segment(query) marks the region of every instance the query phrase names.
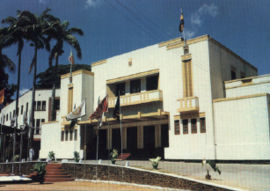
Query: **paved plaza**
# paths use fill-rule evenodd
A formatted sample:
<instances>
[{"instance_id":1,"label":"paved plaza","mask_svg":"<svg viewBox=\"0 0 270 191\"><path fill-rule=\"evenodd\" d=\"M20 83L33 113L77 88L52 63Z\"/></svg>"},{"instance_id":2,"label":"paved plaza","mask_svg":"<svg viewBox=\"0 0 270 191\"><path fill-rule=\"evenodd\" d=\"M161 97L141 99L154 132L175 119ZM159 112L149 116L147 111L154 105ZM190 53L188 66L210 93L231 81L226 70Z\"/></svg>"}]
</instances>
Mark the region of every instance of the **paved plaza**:
<instances>
[{"instance_id":1,"label":"paved plaza","mask_svg":"<svg viewBox=\"0 0 270 191\"><path fill-rule=\"evenodd\" d=\"M100 182L78 181L74 181L76 182L63 182L47 183L41 184L37 183L23 184L11 184L1 185L0 183L0 190L21 191L90 191L88 190L95 191L160 191L164 190L173 191L179 191L176 189L165 189L152 187L152 188L147 187L143 186L128 185L122 184L116 184Z\"/></svg>"}]
</instances>

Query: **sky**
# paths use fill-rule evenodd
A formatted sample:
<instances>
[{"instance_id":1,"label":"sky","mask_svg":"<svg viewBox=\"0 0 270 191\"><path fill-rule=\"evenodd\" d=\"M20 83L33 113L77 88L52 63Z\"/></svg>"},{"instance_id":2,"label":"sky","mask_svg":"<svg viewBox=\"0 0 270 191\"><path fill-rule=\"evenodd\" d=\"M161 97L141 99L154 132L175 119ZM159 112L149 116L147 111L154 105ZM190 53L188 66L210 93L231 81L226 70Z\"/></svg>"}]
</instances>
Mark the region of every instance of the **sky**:
<instances>
[{"instance_id":1,"label":"sky","mask_svg":"<svg viewBox=\"0 0 270 191\"><path fill-rule=\"evenodd\" d=\"M179 37L178 27L181 7L184 14L185 27L184 29L186 38L191 38L203 35L208 34L215 39L258 68L259 75L270 73L270 68L269 64L270 58L270 0L0 0L0 20L9 16L16 16L16 10L28 10L39 15L47 8L51 9L50 13L60 18L60 19L69 21L71 27L76 27L82 29L85 35L81 36L76 36L82 48L82 59L75 58L75 63L82 64L88 64L120 54ZM27 73L35 50L26 43L22 53L21 93L32 87L33 73ZM41 49L38 53L38 72L44 72L48 67L48 52ZM65 53L59 59L59 64L68 64L68 57L71 50L76 55L74 50L66 43L64 46ZM3 51L17 64L16 47L15 45ZM10 73L9 82L17 84L17 73ZM1 28L6 25L0 24Z\"/></svg>"}]
</instances>

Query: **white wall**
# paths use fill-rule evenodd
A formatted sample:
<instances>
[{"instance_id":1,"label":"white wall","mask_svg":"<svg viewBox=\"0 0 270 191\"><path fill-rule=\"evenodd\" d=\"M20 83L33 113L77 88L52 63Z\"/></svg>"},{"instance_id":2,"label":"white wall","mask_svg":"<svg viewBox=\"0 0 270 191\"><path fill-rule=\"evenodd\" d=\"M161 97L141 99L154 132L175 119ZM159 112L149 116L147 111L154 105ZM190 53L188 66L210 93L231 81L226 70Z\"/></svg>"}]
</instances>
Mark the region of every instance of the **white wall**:
<instances>
[{"instance_id":1,"label":"white wall","mask_svg":"<svg viewBox=\"0 0 270 191\"><path fill-rule=\"evenodd\" d=\"M250 78L251 80L251 82L247 83L243 83L242 80L239 80L229 81L225 83L227 97L236 97L250 95L264 93L270 93L270 75L261 75L263 76L258 76Z\"/></svg>"},{"instance_id":2,"label":"white wall","mask_svg":"<svg viewBox=\"0 0 270 191\"><path fill-rule=\"evenodd\" d=\"M270 139L269 130L269 104L267 96L261 96L259 97L250 98L244 99L239 99L227 101L222 101L214 103L215 117L216 134L217 146L217 159L224 160L270 160L270 144L269 137Z\"/></svg>"},{"instance_id":3,"label":"white wall","mask_svg":"<svg viewBox=\"0 0 270 191\"><path fill-rule=\"evenodd\" d=\"M80 150L80 127L81 126L77 125L77 141L74 140L74 131L73 134L73 138L72 142L69 137L68 140L61 141L61 132L63 128L65 131L65 126L62 125L65 119L64 117L68 114L68 92L69 76L68 76L61 79L61 90L60 95L61 99L60 104L60 117L58 122L45 124L42 127L43 131L41 145L40 158L48 158L48 151L54 151L56 155L56 158L60 158L73 159L74 157L74 151L78 151L81 158L83 155L83 150ZM83 71L74 72L73 79L73 106L79 106L85 98L86 104L86 115L81 120L87 120L89 116L93 111L93 94L94 78L93 74L88 72L84 73ZM70 138L70 133L68 135Z\"/></svg>"}]
</instances>

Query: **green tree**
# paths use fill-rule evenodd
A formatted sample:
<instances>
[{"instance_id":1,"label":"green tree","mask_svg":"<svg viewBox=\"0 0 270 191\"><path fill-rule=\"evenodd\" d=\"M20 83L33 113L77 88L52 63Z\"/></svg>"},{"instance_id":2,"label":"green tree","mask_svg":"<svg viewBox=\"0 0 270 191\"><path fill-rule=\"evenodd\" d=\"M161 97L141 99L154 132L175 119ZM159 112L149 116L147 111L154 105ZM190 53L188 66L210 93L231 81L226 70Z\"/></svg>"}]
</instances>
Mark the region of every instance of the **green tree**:
<instances>
[{"instance_id":1,"label":"green tree","mask_svg":"<svg viewBox=\"0 0 270 191\"><path fill-rule=\"evenodd\" d=\"M14 72L15 70L15 65L14 63L7 55L2 53L3 48L9 47L12 43L10 45L8 41L9 37L8 30L7 28L0 28L0 77L1 75L0 82L0 90L5 89L5 98L4 105L7 103L11 102L12 100L11 98L16 90L16 86L14 84L10 85L8 83L8 75L5 71L5 67L9 69L9 71Z\"/></svg>"},{"instance_id":2,"label":"green tree","mask_svg":"<svg viewBox=\"0 0 270 191\"><path fill-rule=\"evenodd\" d=\"M40 89L51 89L55 83L55 85L56 88L60 88L60 79L61 75L66 74L70 72L70 65L68 64L66 65L58 65L58 69L56 74L55 70L56 66L49 67L46 71L42 72L37 75L37 82L36 87ZM91 71L91 65L80 64L76 64L74 65L73 66L73 71L74 71L82 69L86 70Z\"/></svg>"},{"instance_id":3,"label":"green tree","mask_svg":"<svg viewBox=\"0 0 270 191\"><path fill-rule=\"evenodd\" d=\"M23 35L25 39L31 42L30 45L34 47L34 55L31 64L30 63L29 73L31 72L32 68L34 69L33 76L32 98L31 110L30 123L30 136L28 146L28 150L32 147L34 119L34 104L35 98L36 82L37 60L38 54L38 50L43 49L45 46L48 51L50 49L48 40L44 37L44 31L48 28L48 24L45 20L45 18L50 10L51 9L47 9L39 16L38 16L34 14L29 11L18 11L18 16L19 20L24 23L24 33Z\"/></svg>"},{"instance_id":4,"label":"green tree","mask_svg":"<svg viewBox=\"0 0 270 191\"><path fill-rule=\"evenodd\" d=\"M18 67L17 74L17 84L16 101L15 108L16 106L15 112L16 110L16 117L17 116L18 116L19 109L18 111L19 97L20 84L21 64L21 58L22 50L24 46L24 38L23 40L24 32L24 21L19 19L17 14L17 18L10 16L2 20L2 23L7 24L8 24L7 31L6 42L8 45L17 44ZM13 149L13 160L16 152L16 130L18 126L18 122L17 117L16 118L15 123L16 128L15 128L14 132ZM13 168L12 171L14 170Z\"/></svg>"}]
</instances>

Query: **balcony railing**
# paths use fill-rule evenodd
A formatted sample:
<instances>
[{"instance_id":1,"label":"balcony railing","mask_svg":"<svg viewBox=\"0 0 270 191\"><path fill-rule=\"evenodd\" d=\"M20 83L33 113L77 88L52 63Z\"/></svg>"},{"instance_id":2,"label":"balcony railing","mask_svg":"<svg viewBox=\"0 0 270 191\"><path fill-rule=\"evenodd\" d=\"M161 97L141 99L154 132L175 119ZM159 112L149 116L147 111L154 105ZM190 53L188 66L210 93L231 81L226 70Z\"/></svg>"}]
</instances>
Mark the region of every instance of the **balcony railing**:
<instances>
[{"instance_id":1,"label":"balcony railing","mask_svg":"<svg viewBox=\"0 0 270 191\"><path fill-rule=\"evenodd\" d=\"M180 106L178 110L178 112L182 113L187 112L194 112L199 111L199 101L198 97L188 97L179 99L177 100L180 102Z\"/></svg>"},{"instance_id":2,"label":"balcony railing","mask_svg":"<svg viewBox=\"0 0 270 191\"><path fill-rule=\"evenodd\" d=\"M139 104L152 102L157 101L162 101L162 91L160 90L151 90L153 91L148 91L137 93L120 96L120 102L121 106L126 106ZM109 108L111 108L115 107L115 102L116 104L117 97L109 97L108 102Z\"/></svg>"}]
</instances>

